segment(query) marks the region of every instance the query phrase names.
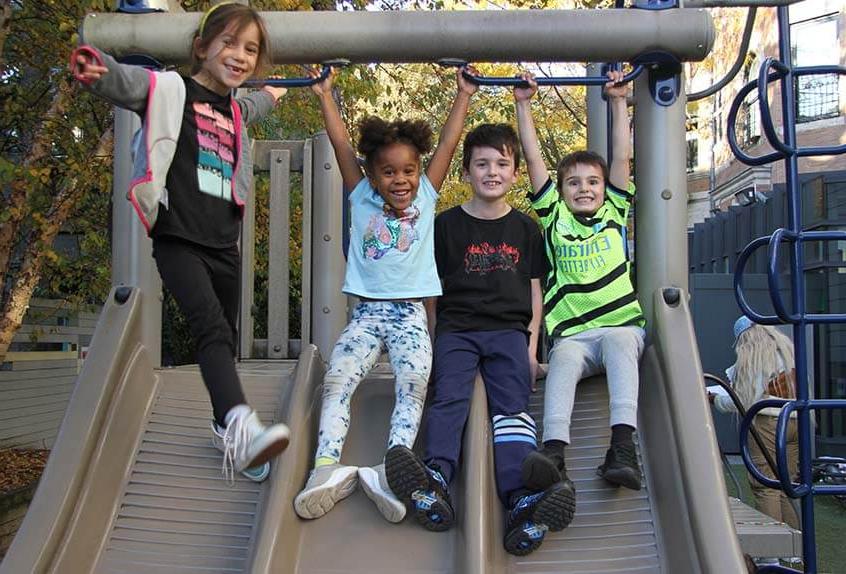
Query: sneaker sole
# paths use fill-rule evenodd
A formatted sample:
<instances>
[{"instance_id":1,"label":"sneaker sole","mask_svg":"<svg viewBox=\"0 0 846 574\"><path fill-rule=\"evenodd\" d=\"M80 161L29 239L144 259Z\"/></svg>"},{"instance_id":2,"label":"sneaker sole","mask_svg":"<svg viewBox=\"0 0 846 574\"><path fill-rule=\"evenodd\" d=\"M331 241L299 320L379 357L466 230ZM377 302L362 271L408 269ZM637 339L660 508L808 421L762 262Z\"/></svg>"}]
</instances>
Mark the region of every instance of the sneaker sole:
<instances>
[{"instance_id":1,"label":"sneaker sole","mask_svg":"<svg viewBox=\"0 0 846 574\"><path fill-rule=\"evenodd\" d=\"M367 497L374 502L377 508L384 518L390 522L394 523L398 523L402 521L406 514L406 507L402 502L394 497L392 493L386 493L379 482L379 478L378 473L371 468L366 467L359 469L358 474L359 483Z\"/></svg>"},{"instance_id":2,"label":"sneaker sole","mask_svg":"<svg viewBox=\"0 0 846 574\"><path fill-rule=\"evenodd\" d=\"M279 426L284 427L284 434L278 437L269 444L259 449L258 454L252 458L248 464L243 468L253 468L261 465L282 453L287 447L290 441L290 433L287 426L279 424L273 426Z\"/></svg>"},{"instance_id":3,"label":"sneaker sole","mask_svg":"<svg viewBox=\"0 0 846 574\"><path fill-rule=\"evenodd\" d=\"M418 497L421 499L426 496L425 490L421 489L412 493L413 503L415 507L415 518L418 523L426 529L433 532L442 532L448 530L453 526L455 519L453 508L437 499L427 500L429 507L418 507Z\"/></svg>"},{"instance_id":4,"label":"sneaker sole","mask_svg":"<svg viewBox=\"0 0 846 574\"><path fill-rule=\"evenodd\" d=\"M395 446L388 450L385 459L385 471L389 487L400 500L407 503L412 503L412 493L419 490L425 490L428 486L428 473L424 464L409 448L402 446Z\"/></svg>"},{"instance_id":5,"label":"sneaker sole","mask_svg":"<svg viewBox=\"0 0 846 574\"><path fill-rule=\"evenodd\" d=\"M634 470L627 467L615 469L610 469L606 470L601 467L597 469L597 475L601 477L608 482L616 486L622 486L635 491L640 491L642 486L640 478Z\"/></svg>"},{"instance_id":6,"label":"sneaker sole","mask_svg":"<svg viewBox=\"0 0 846 574\"><path fill-rule=\"evenodd\" d=\"M344 467L333 472L328 481L308 491L304 491L297 495L294 502L295 511L301 518L308 519L319 518L327 513L339 502L353 493L358 485L358 469L354 467Z\"/></svg>"},{"instance_id":7,"label":"sneaker sole","mask_svg":"<svg viewBox=\"0 0 846 574\"><path fill-rule=\"evenodd\" d=\"M545 537L545 531L539 538L533 538L522 528L506 534L503 541L504 547L509 554L517 556L525 556L532 553L540 547Z\"/></svg>"},{"instance_id":8,"label":"sneaker sole","mask_svg":"<svg viewBox=\"0 0 846 574\"><path fill-rule=\"evenodd\" d=\"M241 475L253 482L258 483L262 482L267 479L270 473L270 463L267 462L260 466L257 466L241 471Z\"/></svg>"},{"instance_id":9,"label":"sneaker sole","mask_svg":"<svg viewBox=\"0 0 846 574\"><path fill-rule=\"evenodd\" d=\"M575 491L571 484L563 483L560 487L548 493L540 499L532 514L532 521L546 525L550 531L556 532L564 529L571 523L575 513L576 507Z\"/></svg>"},{"instance_id":10,"label":"sneaker sole","mask_svg":"<svg viewBox=\"0 0 846 574\"><path fill-rule=\"evenodd\" d=\"M521 477L524 484L528 489L538 491L545 490L562 479L560 471L553 461L537 451L531 451L525 458L521 467Z\"/></svg>"}]
</instances>

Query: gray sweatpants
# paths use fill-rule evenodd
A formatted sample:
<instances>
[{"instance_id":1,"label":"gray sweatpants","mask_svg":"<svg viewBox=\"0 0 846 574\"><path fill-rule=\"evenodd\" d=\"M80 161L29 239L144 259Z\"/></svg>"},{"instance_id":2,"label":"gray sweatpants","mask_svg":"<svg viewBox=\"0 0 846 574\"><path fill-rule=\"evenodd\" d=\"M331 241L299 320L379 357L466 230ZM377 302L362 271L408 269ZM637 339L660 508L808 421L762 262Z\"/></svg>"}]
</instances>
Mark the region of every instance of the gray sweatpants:
<instances>
[{"instance_id":1,"label":"gray sweatpants","mask_svg":"<svg viewBox=\"0 0 846 574\"><path fill-rule=\"evenodd\" d=\"M608 386L610 409L610 425L623 424L636 428L639 377L638 366L645 342L645 331L636 326L594 328L568 337L555 338L550 354L544 408L544 425L543 440L560 440L570 444L570 427L576 387L581 379L605 372Z\"/></svg>"}]
</instances>

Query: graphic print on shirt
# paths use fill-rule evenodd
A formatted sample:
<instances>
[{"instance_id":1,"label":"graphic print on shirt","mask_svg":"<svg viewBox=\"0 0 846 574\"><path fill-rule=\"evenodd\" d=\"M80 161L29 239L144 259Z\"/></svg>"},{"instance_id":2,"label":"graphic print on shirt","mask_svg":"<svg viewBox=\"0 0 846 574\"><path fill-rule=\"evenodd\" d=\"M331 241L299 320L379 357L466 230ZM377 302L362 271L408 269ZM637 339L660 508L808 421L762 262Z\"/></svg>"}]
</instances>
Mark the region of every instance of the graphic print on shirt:
<instances>
[{"instance_id":1,"label":"graphic print on shirt","mask_svg":"<svg viewBox=\"0 0 846 574\"><path fill-rule=\"evenodd\" d=\"M413 205L407 209L401 217L397 217L395 212L386 203L383 212L372 216L363 235L363 243L362 247L365 258L369 259L378 260L393 249L402 252L407 252L411 246L419 237L415 225L421 215L419 209Z\"/></svg>"},{"instance_id":2,"label":"graphic print on shirt","mask_svg":"<svg viewBox=\"0 0 846 574\"><path fill-rule=\"evenodd\" d=\"M214 110L210 104L202 102L194 102L193 106L196 121L199 153L198 151L197 172L199 191L231 202L232 177L233 171L235 141L233 120Z\"/></svg>"},{"instance_id":3,"label":"graphic print on shirt","mask_svg":"<svg viewBox=\"0 0 846 574\"><path fill-rule=\"evenodd\" d=\"M603 234L589 237L584 239L572 237L560 240L560 244L555 246L557 264L560 269L568 273L584 273L597 270L604 269L609 265L606 258L612 247L608 236Z\"/></svg>"},{"instance_id":4,"label":"graphic print on shirt","mask_svg":"<svg viewBox=\"0 0 846 574\"><path fill-rule=\"evenodd\" d=\"M519 249L504 242L495 246L485 241L480 244L469 244L465 251L464 261L465 273L483 275L495 271L516 272L518 263L521 255Z\"/></svg>"}]
</instances>

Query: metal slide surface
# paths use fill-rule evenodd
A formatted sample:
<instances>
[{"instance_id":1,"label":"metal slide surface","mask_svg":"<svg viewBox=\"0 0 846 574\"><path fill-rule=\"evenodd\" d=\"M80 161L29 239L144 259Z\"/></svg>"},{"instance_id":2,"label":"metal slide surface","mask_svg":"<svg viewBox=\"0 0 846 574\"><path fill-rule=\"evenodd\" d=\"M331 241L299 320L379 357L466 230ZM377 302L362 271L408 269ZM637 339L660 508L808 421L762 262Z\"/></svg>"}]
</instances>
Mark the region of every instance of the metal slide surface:
<instances>
[{"instance_id":1,"label":"metal slide surface","mask_svg":"<svg viewBox=\"0 0 846 574\"><path fill-rule=\"evenodd\" d=\"M23 528L0 569L1 574L28 572L173 572L245 572L307 574L352 573L479 574L647 572L742 572L742 560L730 513L708 409L702 396L701 375L689 314L683 300L670 306L658 295L655 335L642 363L639 451L645 475L643 491L611 488L595 475L609 440L607 390L602 377L580 383L573 420L573 443L568 449L568 469L577 486L577 515L568 530L550 534L539 551L520 559L502 551L503 511L495 495L489 428L482 385L478 379L464 440L464 467L453 492L458 515L456 528L446 533L427 533L410 518L398 526L387 523L360 489L321 519L305 522L294 515L291 500L304 483L313 457L319 411L322 367L315 348L308 346L298 362L247 362L238 366L248 395L264 420L284 419L295 433L289 449L276 461L270 479L259 486L240 478L231 488L220 474L220 455L209 444L210 407L197 369L152 369L132 342L133 299L122 306L108 305L94 341L83 375L116 379L93 395L74 397L41 486ZM344 453L345 464L377 465L384 453L394 390L390 371L382 364L362 384L353 399L352 425ZM532 398L532 414L541 421L543 394ZM125 325L106 333L110 321Z\"/></svg>"},{"instance_id":2,"label":"metal slide surface","mask_svg":"<svg viewBox=\"0 0 846 574\"><path fill-rule=\"evenodd\" d=\"M105 308L35 499L10 551L0 567L2 574L30 572L86 573L90 572L203 573L245 572L249 569L253 541L262 521L267 483L258 485L238 475L233 485L221 473L222 456L211 444L209 400L197 368L153 369L144 348L138 344L140 302L135 292L123 304L111 299ZM297 375L297 361L241 362L237 367L247 396L265 422L279 419Z\"/></svg>"}]
</instances>

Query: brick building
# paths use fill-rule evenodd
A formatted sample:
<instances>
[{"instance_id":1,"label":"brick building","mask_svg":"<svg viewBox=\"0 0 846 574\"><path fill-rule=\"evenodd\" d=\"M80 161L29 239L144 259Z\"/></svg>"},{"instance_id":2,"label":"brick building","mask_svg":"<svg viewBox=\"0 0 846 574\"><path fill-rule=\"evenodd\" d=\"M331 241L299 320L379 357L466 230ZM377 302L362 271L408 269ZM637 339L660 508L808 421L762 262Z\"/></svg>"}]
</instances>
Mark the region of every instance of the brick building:
<instances>
[{"instance_id":1,"label":"brick building","mask_svg":"<svg viewBox=\"0 0 846 574\"><path fill-rule=\"evenodd\" d=\"M746 61L735 79L719 93L688 105L688 219L690 230L690 273L733 274L738 253L753 239L787 225L784 167L780 160L763 166L748 166L735 159L726 141L727 119L732 102L743 85L757 78L761 63L768 57L778 58L777 8L759 8ZM846 65L846 5L840 0L809 0L789 6L793 66ZM797 142L800 147L846 145L846 75L828 74L798 77L796 89ZM799 158L803 228L807 230L846 230L846 154L835 156ZM846 242L806 243L804 270L808 313L846 313ZM813 330L813 390L817 398L846 398L846 324L814 325ZM773 151L762 131L757 93L753 90L739 107L736 129L737 143L749 156L761 156ZM846 413L839 411L820 411L817 442L819 454L846 454ZM734 55L728 54L715 67L714 77L696 77L688 92L700 91L721 77L732 65ZM781 134L782 114L779 82L772 82L767 92L776 133ZM746 270L755 274L766 271L763 251L754 256ZM741 21L736 44L740 45Z\"/></svg>"}]
</instances>

